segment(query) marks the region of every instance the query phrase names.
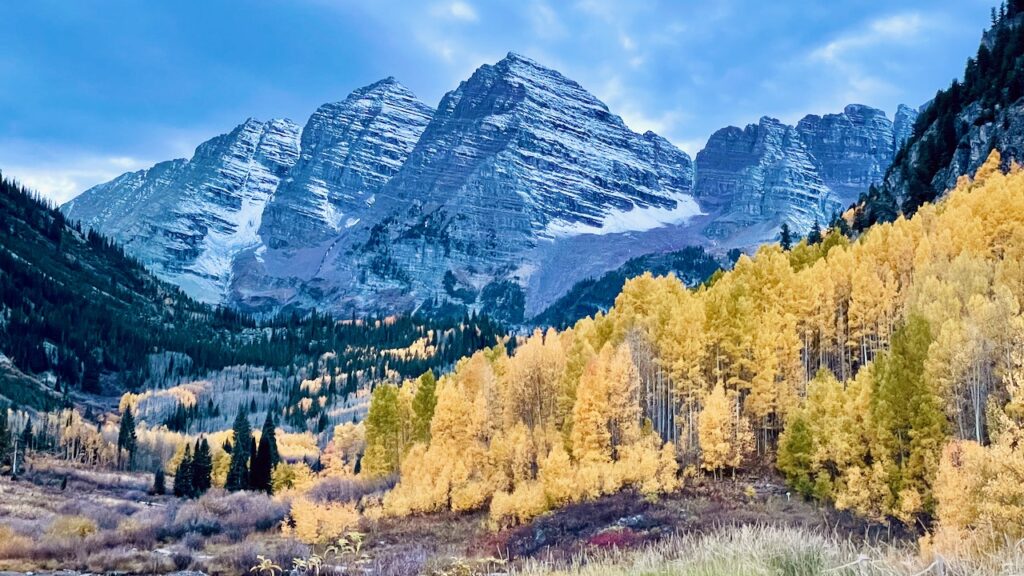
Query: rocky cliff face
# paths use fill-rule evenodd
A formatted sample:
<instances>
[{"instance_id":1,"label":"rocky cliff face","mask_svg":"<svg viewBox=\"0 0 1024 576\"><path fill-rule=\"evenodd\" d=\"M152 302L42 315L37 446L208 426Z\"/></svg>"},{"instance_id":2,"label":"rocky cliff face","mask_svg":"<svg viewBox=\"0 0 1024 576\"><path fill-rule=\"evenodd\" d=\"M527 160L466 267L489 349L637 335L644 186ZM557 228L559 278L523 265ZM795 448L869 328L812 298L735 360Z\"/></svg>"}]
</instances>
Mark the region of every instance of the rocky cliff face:
<instances>
[{"instance_id":1,"label":"rocky cliff face","mask_svg":"<svg viewBox=\"0 0 1024 576\"><path fill-rule=\"evenodd\" d=\"M838 199L824 183L811 152L805 145L798 130L765 116L757 125L750 125L743 129L731 127L718 131L710 138L706 148L697 155L698 177L694 195L715 217L705 230L709 236L734 245L751 243L785 223L795 230L806 232L815 221L824 222L839 205Z\"/></svg>"},{"instance_id":2,"label":"rocky cliff face","mask_svg":"<svg viewBox=\"0 0 1024 576\"><path fill-rule=\"evenodd\" d=\"M268 206L259 232L269 248L302 247L327 240L343 229L356 225L373 206L376 192L398 172L429 121L433 111L393 78L388 78L355 91L343 101L322 105L311 117L302 131L300 156L294 168L278 188Z\"/></svg>"},{"instance_id":3,"label":"rocky cliff face","mask_svg":"<svg viewBox=\"0 0 1024 576\"><path fill-rule=\"evenodd\" d=\"M880 183L886 170L891 163L898 145L894 132L894 125L881 110L861 105L848 105L841 114L830 114L822 116L810 115L802 119L796 127L803 141L812 154L819 173L825 184L845 207L853 202L873 184Z\"/></svg>"},{"instance_id":4,"label":"rocky cliff face","mask_svg":"<svg viewBox=\"0 0 1024 576\"><path fill-rule=\"evenodd\" d=\"M512 54L495 65L482 67L445 98L401 172L380 191L382 216L352 252L338 252L339 267L357 260L361 279L376 292L387 290L411 301L454 301L460 305L511 306L509 319L519 317L520 289L537 267L527 254L540 243L588 232L605 233L647 229L682 221L700 211L689 193L692 183L692 164L687 155L656 135L632 133L607 107L573 81L524 57Z\"/></svg>"},{"instance_id":5,"label":"rocky cliff face","mask_svg":"<svg viewBox=\"0 0 1024 576\"><path fill-rule=\"evenodd\" d=\"M511 54L496 64L482 66L432 110L391 77L355 91L345 100L319 107L301 131L288 121L250 122L201 146L191 160L177 160L124 176L90 190L64 207L67 214L120 239L131 253L196 297L259 311L314 307L339 312L483 309L513 323L536 314L584 278L597 277L636 256L701 245L718 252L772 240L783 222L800 232L829 219L845 200L878 179L912 113L901 110L895 126L878 110L852 105L841 114L807 117L795 128L769 118L745 129L727 128L714 134L695 165L686 154L655 133L635 134L596 97L568 78L525 57Z\"/></svg>"},{"instance_id":6,"label":"rocky cliff face","mask_svg":"<svg viewBox=\"0 0 1024 576\"><path fill-rule=\"evenodd\" d=\"M108 183L91 188L62 208L65 214L122 242L127 251L146 263L159 277L179 285L192 296L207 302L224 302L231 278L234 255L243 249L258 243L257 233L267 202L298 157L298 126L287 120L258 121L250 119L230 132L200 144L191 160L166 161L149 169L123 175Z\"/></svg>"},{"instance_id":7,"label":"rocky cliff face","mask_svg":"<svg viewBox=\"0 0 1024 576\"><path fill-rule=\"evenodd\" d=\"M873 184L880 183L896 152L911 132L917 112L901 105L894 123L880 110L861 105L849 105L839 114L807 115L794 128L768 117L743 129L731 127L716 132L696 158L697 178L695 197L715 216L705 229L708 235L726 245L745 246L773 237L783 222L800 233L806 233L815 221L825 225L836 211L852 203Z\"/></svg>"},{"instance_id":8,"label":"rocky cliff face","mask_svg":"<svg viewBox=\"0 0 1024 576\"><path fill-rule=\"evenodd\" d=\"M900 150L906 141L912 137L914 126L919 115L919 109L915 109L905 105L901 104L898 108L893 120L894 154Z\"/></svg>"}]
</instances>

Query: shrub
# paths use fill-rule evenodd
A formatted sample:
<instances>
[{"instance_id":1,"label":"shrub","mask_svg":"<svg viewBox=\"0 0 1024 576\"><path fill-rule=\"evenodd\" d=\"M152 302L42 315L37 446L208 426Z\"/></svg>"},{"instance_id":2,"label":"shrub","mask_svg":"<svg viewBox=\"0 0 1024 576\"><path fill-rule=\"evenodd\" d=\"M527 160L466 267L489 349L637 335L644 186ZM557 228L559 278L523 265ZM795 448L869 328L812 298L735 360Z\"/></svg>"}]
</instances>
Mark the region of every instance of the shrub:
<instances>
[{"instance_id":1,"label":"shrub","mask_svg":"<svg viewBox=\"0 0 1024 576\"><path fill-rule=\"evenodd\" d=\"M208 536L224 533L233 538L239 539L250 533L269 529L279 524L287 515L287 505L276 501L264 493L250 492L229 493L216 488L196 500L184 503L175 515L173 529L175 533L182 534L192 532Z\"/></svg>"},{"instance_id":2,"label":"shrub","mask_svg":"<svg viewBox=\"0 0 1024 576\"><path fill-rule=\"evenodd\" d=\"M359 521L359 514L354 504L328 503L318 503L304 497L293 499L291 511L291 519L294 527L285 524L285 533L293 536L299 540L308 544L316 544L334 541L356 526Z\"/></svg>"},{"instance_id":3,"label":"shrub","mask_svg":"<svg viewBox=\"0 0 1024 576\"><path fill-rule=\"evenodd\" d=\"M382 494L393 488L397 481L397 475L369 478L360 476L346 477L327 477L315 483L307 493L307 497L318 502L357 502L368 496L373 496Z\"/></svg>"},{"instance_id":4,"label":"shrub","mask_svg":"<svg viewBox=\"0 0 1024 576\"><path fill-rule=\"evenodd\" d=\"M172 520L175 515L176 509L165 510L161 509L144 509L122 520L116 528L116 533L120 535L123 543L130 544L140 547L147 547L171 534L172 528Z\"/></svg>"},{"instance_id":5,"label":"shrub","mask_svg":"<svg viewBox=\"0 0 1024 576\"><path fill-rule=\"evenodd\" d=\"M171 558L176 570L181 571L191 567L194 561L194 558L190 552L186 550L177 550L171 554Z\"/></svg>"},{"instance_id":6,"label":"shrub","mask_svg":"<svg viewBox=\"0 0 1024 576\"><path fill-rule=\"evenodd\" d=\"M88 536L97 532L98 529L96 523L92 520L83 516L59 516L51 525L48 531L48 535L55 538L76 538L83 539Z\"/></svg>"},{"instance_id":7,"label":"shrub","mask_svg":"<svg viewBox=\"0 0 1024 576\"><path fill-rule=\"evenodd\" d=\"M542 483L535 481L531 481L519 485L511 494L504 492L498 492L493 496L490 508L490 525L492 529L500 529L517 524L524 523L545 512L548 508L548 500Z\"/></svg>"},{"instance_id":8,"label":"shrub","mask_svg":"<svg viewBox=\"0 0 1024 576\"><path fill-rule=\"evenodd\" d=\"M16 532L11 528L7 526L0 526L0 559L24 558L28 556L33 542L27 537Z\"/></svg>"},{"instance_id":9,"label":"shrub","mask_svg":"<svg viewBox=\"0 0 1024 576\"><path fill-rule=\"evenodd\" d=\"M588 540L588 544L600 548L613 548L617 549L632 548L638 545L643 539L635 532L627 528L622 529L605 531L592 537Z\"/></svg>"}]
</instances>

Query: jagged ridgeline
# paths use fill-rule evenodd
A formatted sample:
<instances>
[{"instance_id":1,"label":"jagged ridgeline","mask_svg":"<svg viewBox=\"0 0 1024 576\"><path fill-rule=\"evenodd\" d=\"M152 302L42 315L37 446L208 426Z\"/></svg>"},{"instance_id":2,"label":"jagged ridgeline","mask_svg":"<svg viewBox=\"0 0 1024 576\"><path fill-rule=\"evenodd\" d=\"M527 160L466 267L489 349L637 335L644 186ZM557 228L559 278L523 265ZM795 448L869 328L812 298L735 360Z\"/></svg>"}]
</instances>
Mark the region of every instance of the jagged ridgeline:
<instances>
[{"instance_id":1,"label":"jagged ridgeline","mask_svg":"<svg viewBox=\"0 0 1024 576\"><path fill-rule=\"evenodd\" d=\"M788 251L769 244L695 291L676 278L644 275L628 281L609 312L584 319L565 331L536 332L510 355L501 347L476 353L439 381L429 439L389 455L382 447L403 446L388 435L402 435L403 423L368 430L365 470L401 471L401 482L384 499L385 512L397 514L487 508L496 527L524 522L551 508L629 488L651 495L676 489L678 465L713 473L778 465L796 490L873 519L897 518L910 525L938 521L947 545L980 526L1020 539L1024 490L1014 476L1024 469L1024 248L1024 174L1017 166L1005 175L995 152L972 180L966 177L940 204L922 206L913 218L875 226L852 242L835 228L811 245L805 240ZM390 397L375 394L369 413Z\"/></svg>"},{"instance_id":2,"label":"jagged ridgeline","mask_svg":"<svg viewBox=\"0 0 1024 576\"><path fill-rule=\"evenodd\" d=\"M470 351L493 343L502 330L484 316L431 321L410 317L340 321L315 313L300 316L286 314L260 321L246 315L196 302L172 285L157 279L117 244L94 231L83 232L77 223L69 223L60 211L10 180L0 178L0 349L0 394L15 402L44 409L66 400L73 393L110 394L179 382L183 378L234 365L252 365L278 370L297 370L331 352L331 367L361 375L357 385L388 373L411 377L430 369L440 369ZM374 351L405 348L423 339L431 354L382 356Z\"/></svg>"}]
</instances>

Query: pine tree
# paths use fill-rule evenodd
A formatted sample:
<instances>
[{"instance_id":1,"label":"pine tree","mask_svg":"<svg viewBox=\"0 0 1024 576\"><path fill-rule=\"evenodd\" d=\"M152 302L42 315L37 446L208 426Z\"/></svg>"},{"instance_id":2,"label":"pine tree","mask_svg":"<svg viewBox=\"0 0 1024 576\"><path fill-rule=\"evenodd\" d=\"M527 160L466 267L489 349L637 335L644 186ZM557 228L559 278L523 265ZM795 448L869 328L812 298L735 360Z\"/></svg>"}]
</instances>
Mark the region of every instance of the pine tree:
<instances>
[{"instance_id":1,"label":"pine tree","mask_svg":"<svg viewBox=\"0 0 1024 576\"><path fill-rule=\"evenodd\" d=\"M195 490L193 484L193 473L192 469L193 461L191 453L191 447L186 444L184 455L175 472L175 476L173 488L173 494L178 497L187 498L192 498L195 494Z\"/></svg>"},{"instance_id":2,"label":"pine tree","mask_svg":"<svg viewBox=\"0 0 1024 576\"><path fill-rule=\"evenodd\" d=\"M810 497L813 492L814 484L812 479L813 473L813 437L805 419L802 414L798 414L788 422L784 432L780 437L777 458L777 467L786 477L787 483L798 492L806 497Z\"/></svg>"},{"instance_id":3,"label":"pine tree","mask_svg":"<svg viewBox=\"0 0 1024 576\"><path fill-rule=\"evenodd\" d=\"M252 441L252 434L245 410L239 410L233 425L233 446L225 486L226 490L233 491L247 489L249 482L249 472L248 468Z\"/></svg>"},{"instance_id":4,"label":"pine tree","mask_svg":"<svg viewBox=\"0 0 1024 576\"><path fill-rule=\"evenodd\" d=\"M815 220L809 233L808 232L807 241L809 245L816 245L822 241L822 231L819 222Z\"/></svg>"},{"instance_id":5,"label":"pine tree","mask_svg":"<svg viewBox=\"0 0 1024 576\"><path fill-rule=\"evenodd\" d=\"M120 424L117 447L118 449L118 465L121 466L121 456L122 452L126 452L128 456L128 468L131 469L133 460L137 445L134 416L129 405L122 416Z\"/></svg>"},{"instance_id":6,"label":"pine tree","mask_svg":"<svg viewBox=\"0 0 1024 576\"><path fill-rule=\"evenodd\" d=\"M164 495L166 492L166 487L165 474L162 468L157 468L154 473L154 477L152 489L152 493L156 495Z\"/></svg>"},{"instance_id":7,"label":"pine tree","mask_svg":"<svg viewBox=\"0 0 1024 576\"><path fill-rule=\"evenodd\" d=\"M904 522L921 513L931 513L934 508L930 487L938 467L945 438L946 419L939 401L924 377L924 366L932 339L927 321L913 314L894 334L890 351L879 356L876 362L876 383L871 405L873 419L878 432L877 445L872 447L872 455L888 468L892 495L896 500L896 513Z\"/></svg>"},{"instance_id":8,"label":"pine tree","mask_svg":"<svg viewBox=\"0 0 1024 576\"><path fill-rule=\"evenodd\" d=\"M264 491L268 493L272 493L272 476L274 467L280 462L276 439L275 425L272 414L268 412L258 445L254 452L250 469L250 485L253 489Z\"/></svg>"},{"instance_id":9,"label":"pine tree","mask_svg":"<svg viewBox=\"0 0 1024 576\"><path fill-rule=\"evenodd\" d=\"M194 490L197 495L205 493L212 486L212 456L207 438L203 438L196 442L192 467L192 481Z\"/></svg>"},{"instance_id":10,"label":"pine tree","mask_svg":"<svg viewBox=\"0 0 1024 576\"><path fill-rule=\"evenodd\" d=\"M793 240L792 233L788 223L784 222L781 227L780 236L780 245L784 251L788 251L792 248Z\"/></svg>"},{"instance_id":11,"label":"pine tree","mask_svg":"<svg viewBox=\"0 0 1024 576\"><path fill-rule=\"evenodd\" d=\"M414 415L413 430L413 441L429 442L430 434L430 424L437 404L436 391L436 379L432 371L428 371L420 376L417 389L412 403Z\"/></svg>"},{"instance_id":12,"label":"pine tree","mask_svg":"<svg viewBox=\"0 0 1024 576\"><path fill-rule=\"evenodd\" d=\"M252 472L257 454L257 445L256 441L255 436L251 436L250 439L249 460L248 467L249 472L248 477L248 482L246 488L252 488Z\"/></svg>"},{"instance_id":13,"label":"pine tree","mask_svg":"<svg viewBox=\"0 0 1024 576\"><path fill-rule=\"evenodd\" d=\"M272 493L272 473L273 467L271 461L271 447L272 439L268 439L267 434L262 435L255 454L250 471L250 485L252 489L265 492L269 494Z\"/></svg>"},{"instance_id":14,"label":"pine tree","mask_svg":"<svg viewBox=\"0 0 1024 576\"><path fill-rule=\"evenodd\" d=\"M270 458L270 463L271 469L281 461L276 440L276 425L272 413L268 412L261 431L261 445L265 437L268 441Z\"/></svg>"},{"instance_id":15,"label":"pine tree","mask_svg":"<svg viewBox=\"0 0 1024 576\"><path fill-rule=\"evenodd\" d=\"M401 455L400 438L401 426L399 410L398 388L392 384L385 383L377 386L372 393L370 406L366 420L366 447L363 465L363 469L369 476L384 476L397 471Z\"/></svg>"}]
</instances>

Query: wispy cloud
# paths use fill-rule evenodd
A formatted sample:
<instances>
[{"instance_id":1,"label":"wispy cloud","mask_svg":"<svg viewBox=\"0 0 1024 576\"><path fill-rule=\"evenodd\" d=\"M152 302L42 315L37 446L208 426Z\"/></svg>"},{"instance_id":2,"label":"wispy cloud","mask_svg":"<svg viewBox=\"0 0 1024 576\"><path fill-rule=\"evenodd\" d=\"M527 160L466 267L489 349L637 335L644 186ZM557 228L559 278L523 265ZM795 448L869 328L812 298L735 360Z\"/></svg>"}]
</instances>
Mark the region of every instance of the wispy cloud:
<instances>
[{"instance_id":1,"label":"wispy cloud","mask_svg":"<svg viewBox=\"0 0 1024 576\"><path fill-rule=\"evenodd\" d=\"M610 110L620 116L629 128L636 132L642 133L648 131L652 131L666 137L670 136L678 124L686 115L679 109L661 110L651 114L651 110L639 105L635 99L630 97L626 90L620 77L616 75L610 77L605 83L596 90L596 95L609 106Z\"/></svg>"},{"instance_id":2,"label":"wispy cloud","mask_svg":"<svg viewBox=\"0 0 1024 576\"><path fill-rule=\"evenodd\" d=\"M812 59L826 62L839 63L849 56L851 52L886 44L895 44L911 42L919 39L922 33L928 26L928 21L919 13L907 13L887 17L871 21L863 28L843 35L814 50L811 54Z\"/></svg>"},{"instance_id":3,"label":"wispy cloud","mask_svg":"<svg viewBox=\"0 0 1024 576\"><path fill-rule=\"evenodd\" d=\"M435 14L451 19L467 22L475 22L479 20L478 14L475 8L470 4L461 0L455 0L438 6L435 8Z\"/></svg>"},{"instance_id":4,"label":"wispy cloud","mask_svg":"<svg viewBox=\"0 0 1024 576\"><path fill-rule=\"evenodd\" d=\"M14 178L29 188L34 190L58 204L62 204L90 187L110 180L125 172L139 170L153 163L130 157L98 157L87 155L69 160L65 159L54 163L14 165L5 167L4 172L5 176Z\"/></svg>"},{"instance_id":5,"label":"wispy cloud","mask_svg":"<svg viewBox=\"0 0 1024 576\"><path fill-rule=\"evenodd\" d=\"M528 12L528 16L530 20L533 31L539 38L550 39L563 37L566 33L566 28L558 14L548 3L540 0L532 3L531 8Z\"/></svg>"},{"instance_id":6,"label":"wispy cloud","mask_svg":"<svg viewBox=\"0 0 1024 576\"><path fill-rule=\"evenodd\" d=\"M845 32L823 44L809 53L808 62L813 66L827 66L838 80L828 94L822 94L820 107L836 108L850 102L867 103L876 100L885 95L896 93L898 89L884 74L878 63L883 54L891 53L896 46L906 46L922 42L928 30L935 27L935 22L919 12L908 12L883 17L870 21L856 29Z\"/></svg>"}]
</instances>

